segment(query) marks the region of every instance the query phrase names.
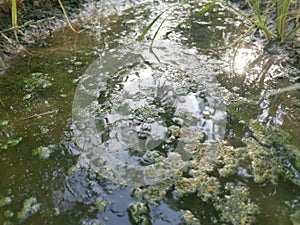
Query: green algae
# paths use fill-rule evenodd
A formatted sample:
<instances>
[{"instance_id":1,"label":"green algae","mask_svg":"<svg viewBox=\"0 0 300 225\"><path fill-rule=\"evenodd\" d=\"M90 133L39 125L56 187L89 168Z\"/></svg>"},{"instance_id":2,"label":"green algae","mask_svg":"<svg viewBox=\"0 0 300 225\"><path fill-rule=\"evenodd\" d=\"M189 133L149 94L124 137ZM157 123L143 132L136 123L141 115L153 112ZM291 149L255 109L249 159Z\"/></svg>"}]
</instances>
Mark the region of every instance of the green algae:
<instances>
[{"instance_id":1,"label":"green algae","mask_svg":"<svg viewBox=\"0 0 300 225\"><path fill-rule=\"evenodd\" d=\"M268 178L263 176L269 176L271 182L276 183L280 175L285 179L289 180L297 185L300 185L299 161L300 161L299 153L300 151L297 147L290 144L291 140L291 135L283 129L276 127L266 127L254 120L250 120L250 129L252 130L255 141L260 145L254 144L259 148L253 152L253 140L252 143L245 139L245 142L249 145L252 150L252 154L251 154L253 165L256 169L258 182L262 182ZM262 174L260 176L257 174Z\"/></svg>"},{"instance_id":2,"label":"green algae","mask_svg":"<svg viewBox=\"0 0 300 225\"><path fill-rule=\"evenodd\" d=\"M103 199L98 200L95 202L95 206L98 212L105 212L106 209L110 203L107 199L103 198Z\"/></svg>"},{"instance_id":3,"label":"green algae","mask_svg":"<svg viewBox=\"0 0 300 225\"><path fill-rule=\"evenodd\" d=\"M8 120L0 120L0 126L7 126L9 122Z\"/></svg>"},{"instance_id":4,"label":"green algae","mask_svg":"<svg viewBox=\"0 0 300 225\"><path fill-rule=\"evenodd\" d=\"M9 196L5 197L0 198L0 207L2 207L8 205L12 202L12 198Z\"/></svg>"},{"instance_id":5,"label":"green algae","mask_svg":"<svg viewBox=\"0 0 300 225\"><path fill-rule=\"evenodd\" d=\"M6 210L4 213L4 217L7 218L11 218L15 215L14 214L11 210Z\"/></svg>"},{"instance_id":6,"label":"green algae","mask_svg":"<svg viewBox=\"0 0 300 225\"><path fill-rule=\"evenodd\" d=\"M201 225L201 224L198 218L195 217L193 213L189 210L181 210L182 216L183 216L183 220L186 225Z\"/></svg>"},{"instance_id":7,"label":"green algae","mask_svg":"<svg viewBox=\"0 0 300 225\"><path fill-rule=\"evenodd\" d=\"M167 193L170 189L170 182L161 182L161 183L147 187L137 187L133 190L132 195L135 198L137 198L145 202L148 202L153 205L158 205L160 200L161 200L165 197Z\"/></svg>"},{"instance_id":8,"label":"green algae","mask_svg":"<svg viewBox=\"0 0 300 225\"><path fill-rule=\"evenodd\" d=\"M27 218L36 213L40 210L40 203L38 203L36 198L34 197L30 197L32 198L25 199L23 203L23 207L21 211L19 213L18 211L17 217L19 220L19 222L22 222L26 220Z\"/></svg>"},{"instance_id":9,"label":"green algae","mask_svg":"<svg viewBox=\"0 0 300 225\"><path fill-rule=\"evenodd\" d=\"M237 174L238 170L239 167L242 161L245 160L245 151L247 150L240 148L235 148L232 146L223 145L218 151L216 157L216 164L218 168L218 172L221 177L228 177Z\"/></svg>"},{"instance_id":10,"label":"green algae","mask_svg":"<svg viewBox=\"0 0 300 225\"><path fill-rule=\"evenodd\" d=\"M300 209L299 209L294 212L294 213L290 215L290 219L291 219L293 225L299 225L300 223Z\"/></svg>"},{"instance_id":11,"label":"green algae","mask_svg":"<svg viewBox=\"0 0 300 225\"><path fill-rule=\"evenodd\" d=\"M45 146L41 146L33 150L32 151L32 155L36 156L40 159L44 160L49 158L51 154L54 150L55 145L51 145L44 147Z\"/></svg>"},{"instance_id":12,"label":"green algae","mask_svg":"<svg viewBox=\"0 0 300 225\"><path fill-rule=\"evenodd\" d=\"M131 223L131 224L136 225L150 225L152 224L150 212L150 209L147 204L143 203L137 203L129 206L128 212Z\"/></svg>"},{"instance_id":13,"label":"green algae","mask_svg":"<svg viewBox=\"0 0 300 225\"><path fill-rule=\"evenodd\" d=\"M28 75L29 76L25 78L22 85L23 90L27 92L31 92L34 90L40 89L44 89L49 87L52 86L51 80L52 81L53 81L53 77L52 79L48 74L45 74L40 72L36 72Z\"/></svg>"},{"instance_id":14,"label":"green algae","mask_svg":"<svg viewBox=\"0 0 300 225\"><path fill-rule=\"evenodd\" d=\"M247 145L247 149L248 151L247 156L249 159L251 163L251 167L252 171L253 179L255 183L262 183L269 182L273 184L277 184L281 174L283 175L285 170L284 164L282 158L278 156L275 148L273 148L267 149L257 143L255 140L251 139L244 139L244 141Z\"/></svg>"},{"instance_id":15,"label":"green algae","mask_svg":"<svg viewBox=\"0 0 300 225\"><path fill-rule=\"evenodd\" d=\"M223 198L219 198L215 208L220 212L220 220L223 222L227 222L233 224L238 224L243 225L250 224L254 224L256 220L256 215L261 211L258 205L252 201L250 197L250 193L247 187L243 185L239 184L227 183L225 187L226 194Z\"/></svg>"},{"instance_id":16,"label":"green algae","mask_svg":"<svg viewBox=\"0 0 300 225\"><path fill-rule=\"evenodd\" d=\"M260 143L265 144L275 143L283 146L290 143L292 137L289 133L282 129L278 127L274 127L274 126L267 127L264 125L255 120L250 120L249 127L252 132L253 132L253 136L257 138L258 139Z\"/></svg>"},{"instance_id":17,"label":"green algae","mask_svg":"<svg viewBox=\"0 0 300 225\"><path fill-rule=\"evenodd\" d=\"M6 150L10 147L12 147L18 145L23 139L22 137L18 137L16 138L12 138L8 139L5 143L0 143L0 152L4 151L2 150Z\"/></svg>"},{"instance_id":18,"label":"green algae","mask_svg":"<svg viewBox=\"0 0 300 225\"><path fill-rule=\"evenodd\" d=\"M189 195L194 194L202 201L213 206L215 210L219 213L218 221L223 223L238 224L255 224L257 220L257 216L260 212L259 202L251 196L251 190L246 183L240 182L238 178L249 179L258 184L270 185L277 186L280 179L291 179L287 175L289 170L283 156L278 153L278 149L269 145L275 141L280 137L279 144L288 145L290 139L288 133L277 129L269 130L254 122L251 128L255 137L245 137L243 140L245 147L238 147L228 146L226 142L214 143L203 143L201 134L195 135L193 128L179 127L173 126L169 128L172 137L179 140L186 145L183 146L183 151L189 153L191 157L179 171L164 182L146 187L139 187L134 189L133 196L143 201L157 206L161 200L165 198L166 194L173 191L179 199ZM184 215L187 224L198 224L199 218L195 217L192 213L187 211ZM238 172L242 168L246 169L248 174L246 177ZM237 179L237 183L231 181Z\"/></svg>"},{"instance_id":19,"label":"green algae","mask_svg":"<svg viewBox=\"0 0 300 225\"><path fill-rule=\"evenodd\" d=\"M300 170L300 149L295 146L291 145L286 145L287 152L289 156L290 159L291 157L291 161L294 161L293 165L299 170Z\"/></svg>"}]
</instances>

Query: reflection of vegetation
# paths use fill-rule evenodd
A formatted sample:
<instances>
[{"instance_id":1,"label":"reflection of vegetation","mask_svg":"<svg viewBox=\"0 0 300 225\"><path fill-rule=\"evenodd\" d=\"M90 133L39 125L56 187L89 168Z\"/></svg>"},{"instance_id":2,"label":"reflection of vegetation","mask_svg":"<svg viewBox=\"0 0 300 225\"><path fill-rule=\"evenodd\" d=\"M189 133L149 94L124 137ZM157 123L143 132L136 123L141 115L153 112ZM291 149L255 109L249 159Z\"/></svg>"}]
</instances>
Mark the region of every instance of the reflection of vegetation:
<instances>
[{"instance_id":1,"label":"reflection of vegetation","mask_svg":"<svg viewBox=\"0 0 300 225\"><path fill-rule=\"evenodd\" d=\"M283 42L290 38L297 33L300 27L299 20L300 13L300 9L297 3L292 4L292 0L270 0L264 11L262 5L259 0L257 0L253 3L247 2L251 10L250 16L246 15L232 7L231 5L224 1L218 0L214 0L207 4L198 11L190 16L189 18L183 21L178 23L169 33L179 29L183 25L191 22L198 17L202 15L209 10L218 2L228 6L231 8L244 18L251 22L252 26L246 32L247 35L255 27L263 31L267 39L278 39ZM166 10L158 15L144 30L137 40L141 40L149 31L162 15L169 10ZM168 16L160 23L160 24L155 33L152 40L152 44L155 39L158 33ZM180 4L173 8L169 9L171 11L170 15L176 7L182 7L183 4L190 2L191 1L184 1L184 3ZM237 43L246 35L242 35L236 42ZM276 26L275 31L272 31L272 26ZM275 15L275 19L273 18Z\"/></svg>"},{"instance_id":2,"label":"reflection of vegetation","mask_svg":"<svg viewBox=\"0 0 300 225\"><path fill-rule=\"evenodd\" d=\"M175 9L179 7L182 7L182 5L187 3L190 1L188 0L182 3L175 6L168 10L166 10L161 13L146 27L142 33L137 39L137 41L139 41L143 39L145 35L149 32L152 27L158 20L162 15L168 11L171 11L163 20L160 24L156 31L154 35L151 44L151 48L153 43L158 33L162 27L169 15L170 16L174 10ZM198 11L190 16L188 19L181 21L183 22L178 23L176 27L175 27L170 31L168 33L179 29L185 24L189 23L196 18L202 15L214 6L219 0L215 0L210 3L206 5Z\"/></svg>"}]
</instances>

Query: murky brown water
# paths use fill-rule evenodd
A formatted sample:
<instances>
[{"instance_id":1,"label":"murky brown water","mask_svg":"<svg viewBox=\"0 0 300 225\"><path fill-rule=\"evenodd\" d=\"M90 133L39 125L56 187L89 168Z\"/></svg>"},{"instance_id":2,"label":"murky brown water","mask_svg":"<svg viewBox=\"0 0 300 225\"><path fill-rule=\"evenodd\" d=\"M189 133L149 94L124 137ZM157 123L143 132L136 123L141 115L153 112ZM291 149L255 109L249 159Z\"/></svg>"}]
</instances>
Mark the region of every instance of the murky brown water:
<instances>
[{"instance_id":1,"label":"murky brown water","mask_svg":"<svg viewBox=\"0 0 300 225\"><path fill-rule=\"evenodd\" d=\"M225 7L218 6L172 33L166 38L164 34L192 13L203 7L204 3L191 3L168 11L161 19L168 15L153 45L153 52L149 52L150 39L162 20L153 25L153 29L142 42L134 42L145 27L164 9L174 7L174 3L148 2L137 6L132 3L99 5L92 15L82 14L85 30L76 36L66 28L56 33L53 39L49 39L46 46L29 49L33 56L19 56L5 74L0 77L0 114L0 172L0 223L5 224L183 224L297 224L300 209L299 196L300 192L298 175L299 163L291 152L299 153L300 144L299 140L300 128L299 91L285 76L289 70L283 63L283 56L267 55L258 43L241 45L237 52L233 49L216 50L222 46L228 45L238 38L246 25ZM274 91L290 86L290 90L275 95ZM263 127L276 127L281 129L269 133ZM282 130L290 133L290 139L283 135ZM257 128L255 121L259 121L263 128ZM209 48L215 51L203 51Z\"/></svg>"}]
</instances>

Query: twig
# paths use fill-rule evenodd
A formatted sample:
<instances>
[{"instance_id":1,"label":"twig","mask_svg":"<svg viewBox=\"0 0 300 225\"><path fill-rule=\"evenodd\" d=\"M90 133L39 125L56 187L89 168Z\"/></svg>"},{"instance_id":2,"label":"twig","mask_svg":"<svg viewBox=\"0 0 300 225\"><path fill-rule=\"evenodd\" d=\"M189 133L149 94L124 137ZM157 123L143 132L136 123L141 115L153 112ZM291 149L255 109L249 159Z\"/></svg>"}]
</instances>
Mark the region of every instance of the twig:
<instances>
[{"instance_id":1,"label":"twig","mask_svg":"<svg viewBox=\"0 0 300 225\"><path fill-rule=\"evenodd\" d=\"M31 116L27 117L21 120L26 120L37 117L44 116L57 113L58 111L58 109L54 109L56 110L48 111L43 113L35 114Z\"/></svg>"}]
</instances>

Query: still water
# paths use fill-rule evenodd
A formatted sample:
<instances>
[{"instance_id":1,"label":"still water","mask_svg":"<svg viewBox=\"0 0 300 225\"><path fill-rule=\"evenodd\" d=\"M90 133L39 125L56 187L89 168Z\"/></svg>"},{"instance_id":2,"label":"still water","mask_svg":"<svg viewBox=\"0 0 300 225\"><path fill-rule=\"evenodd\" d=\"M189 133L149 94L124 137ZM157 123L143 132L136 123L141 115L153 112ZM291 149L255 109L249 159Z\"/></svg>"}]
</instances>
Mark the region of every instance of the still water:
<instances>
[{"instance_id":1,"label":"still water","mask_svg":"<svg viewBox=\"0 0 300 225\"><path fill-rule=\"evenodd\" d=\"M299 224L300 211L299 138L299 89L287 79L288 68L284 63L284 56L267 54L257 41L246 40L239 48L223 48L236 41L246 28L246 24L225 6L219 4L200 16L169 33L174 27L205 6L205 2L191 1L184 5L159 1L138 2L113 2L87 5L76 23L84 30L78 34L71 33L67 27L59 30L52 39L46 39L42 46L28 49L33 55L20 55L12 61L12 65L0 78L0 168L1 172L0 191L0 223L5 224L158 224ZM142 41L134 41L152 21L165 10ZM150 43L155 34L155 41Z\"/></svg>"}]
</instances>

